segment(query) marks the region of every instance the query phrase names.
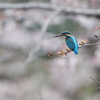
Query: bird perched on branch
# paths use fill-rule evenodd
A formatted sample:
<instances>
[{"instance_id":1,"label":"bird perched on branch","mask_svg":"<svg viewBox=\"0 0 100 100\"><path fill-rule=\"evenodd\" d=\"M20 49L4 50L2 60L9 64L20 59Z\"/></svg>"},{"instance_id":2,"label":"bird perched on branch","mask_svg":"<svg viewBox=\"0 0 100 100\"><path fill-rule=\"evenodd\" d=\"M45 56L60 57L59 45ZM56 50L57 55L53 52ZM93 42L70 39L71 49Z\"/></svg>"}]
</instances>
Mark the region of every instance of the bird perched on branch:
<instances>
[{"instance_id":1,"label":"bird perched on branch","mask_svg":"<svg viewBox=\"0 0 100 100\"><path fill-rule=\"evenodd\" d=\"M64 32L62 32L62 34L55 36L54 37L54 38L59 37L63 37L64 38L67 45L70 50L71 48L72 52L73 50L75 54L78 54L78 50L79 48L78 43L75 37L71 35L71 33L66 31Z\"/></svg>"}]
</instances>

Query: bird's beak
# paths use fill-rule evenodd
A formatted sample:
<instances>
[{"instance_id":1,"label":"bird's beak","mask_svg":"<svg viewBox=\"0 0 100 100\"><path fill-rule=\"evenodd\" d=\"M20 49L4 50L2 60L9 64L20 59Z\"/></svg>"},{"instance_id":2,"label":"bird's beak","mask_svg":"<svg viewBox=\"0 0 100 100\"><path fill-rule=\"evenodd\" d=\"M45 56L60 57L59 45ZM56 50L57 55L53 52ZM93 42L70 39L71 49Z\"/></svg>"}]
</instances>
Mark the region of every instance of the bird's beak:
<instances>
[{"instance_id":1,"label":"bird's beak","mask_svg":"<svg viewBox=\"0 0 100 100\"><path fill-rule=\"evenodd\" d=\"M61 34L59 35L52 37L54 38L63 36Z\"/></svg>"}]
</instances>

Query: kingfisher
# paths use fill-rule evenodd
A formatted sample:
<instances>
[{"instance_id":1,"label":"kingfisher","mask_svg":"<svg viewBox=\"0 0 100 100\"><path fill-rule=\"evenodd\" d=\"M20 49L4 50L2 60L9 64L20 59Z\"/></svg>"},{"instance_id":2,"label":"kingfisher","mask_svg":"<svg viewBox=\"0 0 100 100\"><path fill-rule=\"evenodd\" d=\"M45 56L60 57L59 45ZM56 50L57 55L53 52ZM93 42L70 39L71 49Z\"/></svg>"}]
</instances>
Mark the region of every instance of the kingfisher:
<instances>
[{"instance_id":1,"label":"kingfisher","mask_svg":"<svg viewBox=\"0 0 100 100\"><path fill-rule=\"evenodd\" d=\"M63 37L64 38L67 45L69 49L70 49L76 54L78 54L78 50L79 48L78 43L75 37L71 35L71 33L67 31L65 31L60 34L61 35L54 36L54 38L59 37Z\"/></svg>"}]
</instances>

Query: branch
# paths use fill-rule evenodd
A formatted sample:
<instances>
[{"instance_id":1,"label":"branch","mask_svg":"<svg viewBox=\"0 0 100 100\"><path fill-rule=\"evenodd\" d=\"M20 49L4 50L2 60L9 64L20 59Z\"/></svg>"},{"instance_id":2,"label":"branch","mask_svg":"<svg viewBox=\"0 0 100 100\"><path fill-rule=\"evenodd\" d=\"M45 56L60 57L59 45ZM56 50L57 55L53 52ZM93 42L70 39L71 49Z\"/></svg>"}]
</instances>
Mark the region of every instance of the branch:
<instances>
[{"instance_id":1,"label":"branch","mask_svg":"<svg viewBox=\"0 0 100 100\"><path fill-rule=\"evenodd\" d=\"M0 3L0 8L1 10L8 9L34 9L32 8L39 9L45 9L50 10L54 10L58 7L56 5L52 5L43 3L34 3L30 2L32 3L15 3L17 4L11 3ZM54 8L51 8L52 7Z\"/></svg>"},{"instance_id":2,"label":"branch","mask_svg":"<svg viewBox=\"0 0 100 100\"><path fill-rule=\"evenodd\" d=\"M99 45L100 43L100 42L96 42L98 43L94 43L86 44L79 46L79 48L86 47L86 46L90 46Z\"/></svg>"},{"instance_id":3,"label":"branch","mask_svg":"<svg viewBox=\"0 0 100 100\"><path fill-rule=\"evenodd\" d=\"M8 9L37 9L50 10L54 10L55 11L58 7L59 9L59 6L54 4L44 3L21 3L13 4L9 3L5 4L6 3L0 3L0 8L1 10ZM69 7L63 7L61 8L65 8L61 11L67 14L72 14L73 15L78 14L82 15L91 16L100 17L100 9L84 9Z\"/></svg>"},{"instance_id":4,"label":"branch","mask_svg":"<svg viewBox=\"0 0 100 100\"><path fill-rule=\"evenodd\" d=\"M62 51L58 52L55 54L53 52L49 52L48 56L50 57L51 56L57 56L55 55L59 56L62 55L60 56L65 57L68 53L72 52L72 50L68 48L66 48L66 51ZM85 44L80 45L79 48L90 46L99 45L100 43L100 42L95 43Z\"/></svg>"},{"instance_id":5,"label":"branch","mask_svg":"<svg viewBox=\"0 0 100 100\"><path fill-rule=\"evenodd\" d=\"M60 8L56 9L52 14L51 13L49 17L43 26L40 33L42 33L39 35L41 36L37 38L40 38L40 41L44 41L42 39L43 36L46 32L48 27L52 21L55 17L57 15L62 11L62 8ZM41 48L41 42L40 44L36 44L38 45L33 49L31 50L27 59L26 60L27 63L31 62L33 60L39 56L40 55L35 55Z\"/></svg>"},{"instance_id":6,"label":"branch","mask_svg":"<svg viewBox=\"0 0 100 100\"><path fill-rule=\"evenodd\" d=\"M92 80L99 84L100 84L100 80L99 82L98 80L93 78L94 77L90 77ZM96 89L100 89L100 87L96 87Z\"/></svg>"},{"instance_id":7,"label":"branch","mask_svg":"<svg viewBox=\"0 0 100 100\"><path fill-rule=\"evenodd\" d=\"M100 81L97 80L92 77L90 77L91 79L100 84Z\"/></svg>"},{"instance_id":8,"label":"branch","mask_svg":"<svg viewBox=\"0 0 100 100\"><path fill-rule=\"evenodd\" d=\"M83 42L83 45L79 46L79 48L86 47L86 46L90 46L99 45L100 43L100 42L94 43L86 44L88 40L84 40L86 41L80 41L82 42L78 44L82 44ZM100 39L97 35L96 35L93 36L98 39L99 41ZM85 44L84 45L84 43L85 43Z\"/></svg>"}]
</instances>

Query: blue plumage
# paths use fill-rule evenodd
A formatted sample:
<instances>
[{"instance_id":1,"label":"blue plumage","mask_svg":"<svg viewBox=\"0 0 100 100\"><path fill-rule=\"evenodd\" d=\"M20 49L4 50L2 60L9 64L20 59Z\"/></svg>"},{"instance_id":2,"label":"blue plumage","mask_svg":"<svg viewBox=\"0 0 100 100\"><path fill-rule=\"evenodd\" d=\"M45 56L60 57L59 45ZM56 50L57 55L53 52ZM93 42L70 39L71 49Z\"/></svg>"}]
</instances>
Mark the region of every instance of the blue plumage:
<instances>
[{"instance_id":1,"label":"blue plumage","mask_svg":"<svg viewBox=\"0 0 100 100\"><path fill-rule=\"evenodd\" d=\"M71 36L67 38L65 38L65 41L69 48L74 51L75 54L78 54L78 44L76 39L72 36Z\"/></svg>"},{"instance_id":2,"label":"blue plumage","mask_svg":"<svg viewBox=\"0 0 100 100\"><path fill-rule=\"evenodd\" d=\"M78 54L78 50L79 48L78 43L74 36L71 35L70 32L64 31L66 32L62 32L62 34L55 36L53 37L64 37L65 39L65 41L69 48L70 49L73 51L74 51L75 54Z\"/></svg>"}]
</instances>

